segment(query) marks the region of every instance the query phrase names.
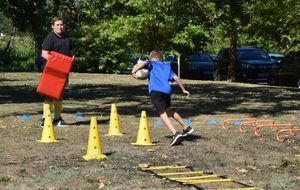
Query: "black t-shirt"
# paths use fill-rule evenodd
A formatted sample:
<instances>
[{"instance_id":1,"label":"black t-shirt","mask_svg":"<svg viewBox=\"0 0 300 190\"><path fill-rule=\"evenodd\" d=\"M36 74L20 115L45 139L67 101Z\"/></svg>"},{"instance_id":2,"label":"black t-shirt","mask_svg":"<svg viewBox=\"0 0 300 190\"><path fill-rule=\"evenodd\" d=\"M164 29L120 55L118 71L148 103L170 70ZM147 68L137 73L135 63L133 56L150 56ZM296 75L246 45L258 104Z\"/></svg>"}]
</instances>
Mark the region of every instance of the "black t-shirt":
<instances>
[{"instance_id":1,"label":"black t-shirt","mask_svg":"<svg viewBox=\"0 0 300 190\"><path fill-rule=\"evenodd\" d=\"M70 51L73 50L72 44L70 39L66 35L60 36L56 35L55 33L51 32L46 37L43 42L42 49L42 50L59 52L60 53L70 56Z\"/></svg>"}]
</instances>

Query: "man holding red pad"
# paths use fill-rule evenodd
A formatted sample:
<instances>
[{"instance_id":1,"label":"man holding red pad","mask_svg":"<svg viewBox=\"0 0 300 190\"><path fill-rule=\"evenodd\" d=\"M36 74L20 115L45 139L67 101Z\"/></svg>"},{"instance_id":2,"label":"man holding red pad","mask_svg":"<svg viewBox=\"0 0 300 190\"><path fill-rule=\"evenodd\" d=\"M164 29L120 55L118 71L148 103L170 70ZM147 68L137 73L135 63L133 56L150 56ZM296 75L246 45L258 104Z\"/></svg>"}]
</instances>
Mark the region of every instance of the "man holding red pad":
<instances>
[{"instance_id":1,"label":"man holding red pad","mask_svg":"<svg viewBox=\"0 0 300 190\"><path fill-rule=\"evenodd\" d=\"M52 104L54 107L54 115L53 126L68 126L61 117L62 105L62 96L65 85L66 86L68 79L68 75L70 71L74 57L74 53L71 41L64 33L64 23L62 19L55 17L51 23L52 32L47 35L43 42L42 49L42 56L47 62L39 83L38 87L37 92L45 96L45 100L43 108L43 117L41 121L41 127L45 126L44 125L44 121L45 115L47 110L51 110Z\"/></svg>"}]
</instances>

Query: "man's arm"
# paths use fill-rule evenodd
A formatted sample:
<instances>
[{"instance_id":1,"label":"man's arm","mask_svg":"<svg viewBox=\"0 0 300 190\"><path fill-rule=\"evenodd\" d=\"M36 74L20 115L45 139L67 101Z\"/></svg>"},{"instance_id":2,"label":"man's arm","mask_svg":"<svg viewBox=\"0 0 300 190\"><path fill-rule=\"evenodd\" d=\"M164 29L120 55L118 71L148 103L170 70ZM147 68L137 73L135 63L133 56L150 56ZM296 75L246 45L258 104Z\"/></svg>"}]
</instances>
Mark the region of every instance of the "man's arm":
<instances>
[{"instance_id":1,"label":"man's arm","mask_svg":"<svg viewBox=\"0 0 300 190\"><path fill-rule=\"evenodd\" d=\"M50 56L50 51L42 50L42 55L41 56L46 60L48 60L49 54Z\"/></svg>"},{"instance_id":2,"label":"man's arm","mask_svg":"<svg viewBox=\"0 0 300 190\"><path fill-rule=\"evenodd\" d=\"M182 92L188 96L190 95L189 91L186 90L183 85L180 78L176 75L174 75L173 79L175 80L182 90Z\"/></svg>"}]
</instances>

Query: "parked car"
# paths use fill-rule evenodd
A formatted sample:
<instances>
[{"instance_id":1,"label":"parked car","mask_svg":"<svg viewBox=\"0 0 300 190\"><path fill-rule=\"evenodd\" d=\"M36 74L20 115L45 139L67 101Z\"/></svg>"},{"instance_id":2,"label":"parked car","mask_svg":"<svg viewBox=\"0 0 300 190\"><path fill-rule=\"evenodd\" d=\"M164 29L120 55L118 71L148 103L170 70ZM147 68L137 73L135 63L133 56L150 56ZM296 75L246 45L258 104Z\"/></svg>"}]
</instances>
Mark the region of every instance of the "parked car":
<instances>
[{"instance_id":1,"label":"parked car","mask_svg":"<svg viewBox=\"0 0 300 190\"><path fill-rule=\"evenodd\" d=\"M237 62L236 71L235 69L236 76L236 80L242 82L266 82L268 78L270 70L275 63L278 63L273 59L271 59L269 55L263 50L259 48L251 47L245 47L241 48L237 48L236 52ZM230 48L224 48L219 51L216 61L215 60L214 80L225 80L227 79L229 63L230 63Z\"/></svg>"},{"instance_id":2,"label":"parked car","mask_svg":"<svg viewBox=\"0 0 300 190\"><path fill-rule=\"evenodd\" d=\"M268 53L268 54L270 57L278 62L282 62L280 61L286 56L284 54L278 53Z\"/></svg>"},{"instance_id":3,"label":"parked car","mask_svg":"<svg viewBox=\"0 0 300 190\"><path fill-rule=\"evenodd\" d=\"M184 76L185 78L198 79L213 79L214 63L213 59L208 53L204 52L197 52L188 56L187 60L187 64L184 72Z\"/></svg>"},{"instance_id":4,"label":"parked car","mask_svg":"<svg viewBox=\"0 0 300 190\"><path fill-rule=\"evenodd\" d=\"M217 54L210 54L210 55L215 62L217 59Z\"/></svg>"},{"instance_id":5,"label":"parked car","mask_svg":"<svg viewBox=\"0 0 300 190\"><path fill-rule=\"evenodd\" d=\"M300 88L300 51L297 52L292 52L288 53L284 59L279 63L273 66L268 79L268 84L271 85L293 86Z\"/></svg>"},{"instance_id":6,"label":"parked car","mask_svg":"<svg viewBox=\"0 0 300 190\"><path fill-rule=\"evenodd\" d=\"M191 54L187 56L181 56L180 59L180 73L181 77L185 78L194 79L213 79L213 70L214 65L212 57L207 53L203 52L197 52ZM178 57L172 54L166 57L165 61L166 61L170 62L172 70L177 74L178 74Z\"/></svg>"}]
</instances>

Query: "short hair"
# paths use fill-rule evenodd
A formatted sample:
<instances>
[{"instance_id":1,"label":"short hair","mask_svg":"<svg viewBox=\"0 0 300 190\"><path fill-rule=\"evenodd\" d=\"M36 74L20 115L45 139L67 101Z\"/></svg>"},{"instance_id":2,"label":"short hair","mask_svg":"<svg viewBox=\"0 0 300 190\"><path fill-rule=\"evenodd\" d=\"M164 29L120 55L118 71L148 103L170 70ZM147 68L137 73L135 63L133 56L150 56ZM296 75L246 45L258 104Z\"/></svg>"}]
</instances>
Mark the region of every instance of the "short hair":
<instances>
[{"instance_id":1,"label":"short hair","mask_svg":"<svg viewBox=\"0 0 300 190\"><path fill-rule=\"evenodd\" d=\"M162 53L156 50L152 50L150 53L150 61L152 59L156 59L162 61L163 60L163 56Z\"/></svg>"},{"instance_id":2,"label":"short hair","mask_svg":"<svg viewBox=\"0 0 300 190\"><path fill-rule=\"evenodd\" d=\"M64 22L62 18L60 17L54 17L51 21L51 25L54 25L55 22L60 20Z\"/></svg>"}]
</instances>

